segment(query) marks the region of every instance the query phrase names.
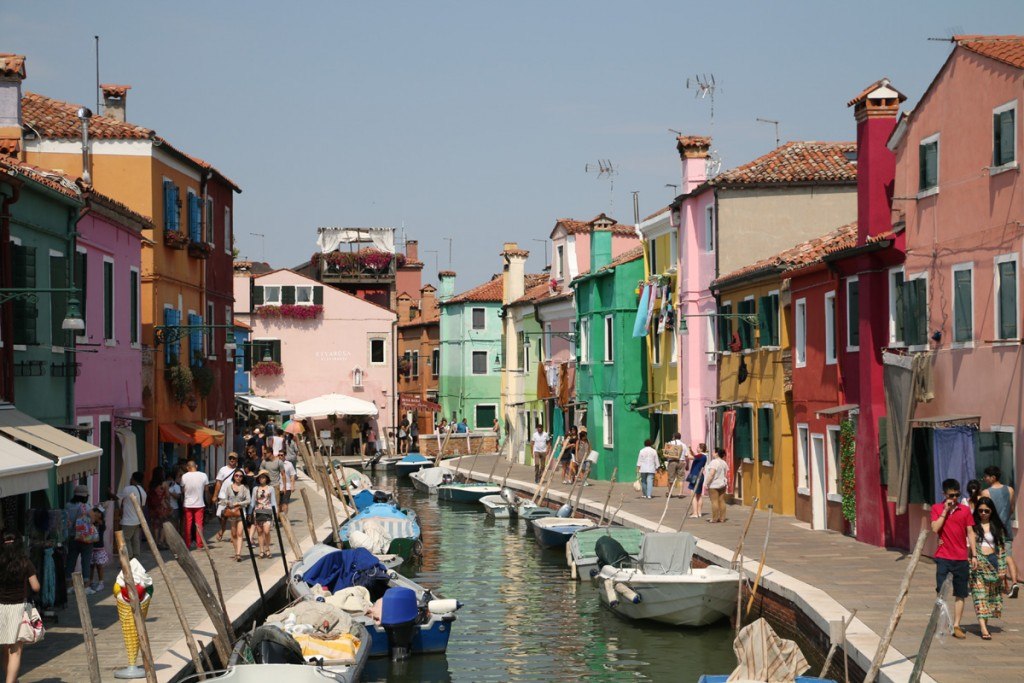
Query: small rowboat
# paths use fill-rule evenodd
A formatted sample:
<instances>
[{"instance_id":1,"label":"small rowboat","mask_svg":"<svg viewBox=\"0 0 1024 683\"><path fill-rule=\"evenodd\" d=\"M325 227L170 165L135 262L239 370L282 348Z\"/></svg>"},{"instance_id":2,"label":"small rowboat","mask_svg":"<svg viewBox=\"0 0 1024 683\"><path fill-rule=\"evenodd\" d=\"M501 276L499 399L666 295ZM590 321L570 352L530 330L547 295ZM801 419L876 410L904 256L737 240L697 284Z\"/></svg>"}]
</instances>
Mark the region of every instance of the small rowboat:
<instances>
[{"instance_id":1,"label":"small rowboat","mask_svg":"<svg viewBox=\"0 0 1024 683\"><path fill-rule=\"evenodd\" d=\"M433 495L437 493L437 487L447 479L449 482L454 475L454 471L446 467L426 467L409 475L414 487L418 490Z\"/></svg>"},{"instance_id":2,"label":"small rowboat","mask_svg":"<svg viewBox=\"0 0 1024 683\"><path fill-rule=\"evenodd\" d=\"M424 468L431 467L433 462L432 460L418 453L411 453L396 462L395 466L398 477L408 476Z\"/></svg>"},{"instance_id":3,"label":"small rowboat","mask_svg":"<svg viewBox=\"0 0 1024 683\"><path fill-rule=\"evenodd\" d=\"M595 527L597 522L588 518L575 519L571 518L562 518L555 516L550 516L534 520L532 523L534 534L537 541L544 548L564 548L574 533L580 530Z\"/></svg>"},{"instance_id":4,"label":"small rowboat","mask_svg":"<svg viewBox=\"0 0 1024 683\"><path fill-rule=\"evenodd\" d=\"M498 486L480 482L458 483L452 483L442 484L437 487L439 499L461 503L476 504L485 496L500 494L501 488Z\"/></svg>"}]
</instances>

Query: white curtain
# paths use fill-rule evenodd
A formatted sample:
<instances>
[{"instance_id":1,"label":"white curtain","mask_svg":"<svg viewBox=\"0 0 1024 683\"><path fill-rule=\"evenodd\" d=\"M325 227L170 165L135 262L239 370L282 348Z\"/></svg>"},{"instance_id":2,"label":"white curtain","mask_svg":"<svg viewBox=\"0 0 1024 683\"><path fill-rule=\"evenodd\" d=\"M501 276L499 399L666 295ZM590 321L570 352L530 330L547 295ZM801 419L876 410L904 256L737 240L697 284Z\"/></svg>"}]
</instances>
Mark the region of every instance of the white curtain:
<instances>
[{"instance_id":1,"label":"white curtain","mask_svg":"<svg viewBox=\"0 0 1024 683\"><path fill-rule=\"evenodd\" d=\"M375 248L386 253L395 253L394 228L332 228L320 228L317 241L321 253L329 253L338 249L342 244L361 243L372 243Z\"/></svg>"},{"instance_id":2,"label":"white curtain","mask_svg":"<svg viewBox=\"0 0 1024 683\"><path fill-rule=\"evenodd\" d=\"M129 483L130 476L134 471L137 453L137 440L135 432L129 428L121 427L117 427L115 432L121 447L119 460L120 466L120 474L116 489L117 493L124 489Z\"/></svg>"}]
</instances>

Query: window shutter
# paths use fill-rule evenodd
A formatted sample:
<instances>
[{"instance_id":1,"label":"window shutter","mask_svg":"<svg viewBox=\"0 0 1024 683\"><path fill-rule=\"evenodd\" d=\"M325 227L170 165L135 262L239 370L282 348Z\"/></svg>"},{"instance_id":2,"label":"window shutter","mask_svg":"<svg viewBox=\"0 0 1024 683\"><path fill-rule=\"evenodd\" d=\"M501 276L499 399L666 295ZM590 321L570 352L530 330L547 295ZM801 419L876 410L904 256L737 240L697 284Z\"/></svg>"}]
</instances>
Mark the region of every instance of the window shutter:
<instances>
[{"instance_id":1,"label":"window shutter","mask_svg":"<svg viewBox=\"0 0 1024 683\"><path fill-rule=\"evenodd\" d=\"M260 286L254 286L252 292L252 305L255 306L264 305L264 287Z\"/></svg>"},{"instance_id":2,"label":"window shutter","mask_svg":"<svg viewBox=\"0 0 1024 683\"><path fill-rule=\"evenodd\" d=\"M255 342L247 341L240 346L242 354L242 360L243 370L247 372L251 371L253 362L253 357L255 349Z\"/></svg>"},{"instance_id":3,"label":"window shutter","mask_svg":"<svg viewBox=\"0 0 1024 683\"><path fill-rule=\"evenodd\" d=\"M115 339L114 324L114 264L106 261L103 262L104 303L104 340L111 340Z\"/></svg>"},{"instance_id":4,"label":"window shutter","mask_svg":"<svg viewBox=\"0 0 1024 683\"><path fill-rule=\"evenodd\" d=\"M139 341L139 276L137 272L133 270L130 271L129 284L130 318L130 333L129 337L132 344L137 344Z\"/></svg>"},{"instance_id":5,"label":"window shutter","mask_svg":"<svg viewBox=\"0 0 1024 683\"><path fill-rule=\"evenodd\" d=\"M972 321L971 279L972 273L968 270L954 271L954 317L955 321L954 342L970 342L973 336Z\"/></svg>"},{"instance_id":6,"label":"window shutter","mask_svg":"<svg viewBox=\"0 0 1024 683\"><path fill-rule=\"evenodd\" d=\"M754 331L753 325L745 318L740 320L739 325L740 338L743 349L753 349ZM739 310L740 314L747 316L755 315L755 302L751 300L741 302Z\"/></svg>"},{"instance_id":7,"label":"window shutter","mask_svg":"<svg viewBox=\"0 0 1024 683\"><path fill-rule=\"evenodd\" d=\"M323 305L323 286L313 286L313 304L318 305Z\"/></svg>"},{"instance_id":8,"label":"window shutter","mask_svg":"<svg viewBox=\"0 0 1024 683\"><path fill-rule=\"evenodd\" d=\"M731 340L732 332L732 318L730 316L732 312L732 305L724 305L719 308L720 316L718 320L719 342L719 351L728 351Z\"/></svg>"},{"instance_id":9,"label":"window shutter","mask_svg":"<svg viewBox=\"0 0 1024 683\"><path fill-rule=\"evenodd\" d=\"M164 347L164 355L165 365L169 366L176 364L175 354L173 350L175 344L170 342L165 342ZM174 325L174 310L169 308L164 308L163 324L166 328Z\"/></svg>"},{"instance_id":10,"label":"window shutter","mask_svg":"<svg viewBox=\"0 0 1024 683\"><path fill-rule=\"evenodd\" d=\"M36 324L38 316L37 303L23 299L15 299L13 303L13 343L21 345L33 345L38 343ZM32 288L36 286L35 248L11 244L13 287Z\"/></svg>"},{"instance_id":11,"label":"window shutter","mask_svg":"<svg viewBox=\"0 0 1024 683\"><path fill-rule=\"evenodd\" d=\"M198 330L194 330L190 329L188 335L188 344L189 352L188 361L190 365L198 364L200 358L202 353L202 332ZM189 327L202 324L202 317L197 314L190 313L187 318Z\"/></svg>"},{"instance_id":12,"label":"window shutter","mask_svg":"<svg viewBox=\"0 0 1024 683\"><path fill-rule=\"evenodd\" d=\"M176 231L180 231L180 217L179 194L178 187L172 183L171 190L171 207L172 229Z\"/></svg>"},{"instance_id":13,"label":"window shutter","mask_svg":"<svg viewBox=\"0 0 1024 683\"><path fill-rule=\"evenodd\" d=\"M780 318L779 311L779 294L770 294L769 322L771 331L771 344L774 346L781 346L779 323Z\"/></svg>"},{"instance_id":14,"label":"window shutter","mask_svg":"<svg viewBox=\"0 0 1024 683\"><path fill-rule=\"evenodd\" d=\"M761 407L758 411L758 456L761 461L774 462L772 426L772 411Z\"/></svg>"},{"instance_id":15,"label":"window shutter","mask_svg":"<svg viewBox=\"0 0 1024 683\"><path fill-rule=\"evenodd\" d=\"M208 198L206 204L206 241L212 245L215 243L214 230L214 207L212 198Z\"/></svg>"},{"instance_id":16,"label":"window shutter","mask_svg":"<svg viewBox=\"0 0 1024 683\"><path fill-rule=\"evenodd\" d=\"M1011 339L1017 337L1016 282L1016 265L1013 261L998 263L999 287L999 339Z\"/></svg>"},{"instance_id":17,"label":"window shutter","mask_svg":"<svg viewBox=\"0 0 1024 683\"><path fill-rule=\"evenodd\" d=\"M771 336L772 335L770 323L770 299L768 296L758 297L757 304L757 315L760 347L772 345Z\"/></svg>"},{"instance_id":18,"label":"window shutter","mask_svg":"<svg viewBox=\"0 0 1024 683\"><path fill-rule=\"evenodd\" d=\"M887 431L888 427L888 417L880 417L878 420L878 440L880 471L880 481L882 485L887 485L888 479L888 445L887 443L888 435ZM837 453L837 459L840 457Z\"/></svg>"},{"instance_id":19,"label":"window shutter","mask_svg":"<svg viewBox=\"0 0 1024 683\"><path fill-rule=\"evenodd\" d=\"M927 190L937 185L937 166L938 140L919 146L919 162L920 166L919 179L919 190Z\"/></svg>"},{"instance_id":20,"label":"window shutter","mask_svg":"<svg viewBox=\"0 0 1024 683\"><path fill-rule=\"evenodd\" d=\"M859 347L859 281L855 281L847 284L847 319L848 337L849 345L855 347Z\"/></svg>"},{"instance_id":21,"label":"window shutter","mask_svg":"<svg viewBox=\"0 0 1024 683\"><path fill-rule=\"evenodd\" d=\"M749 460L753 459L753 440L752 409L744 407L736 409L735 438L735 457Z\"/></svg>"},{"instance_id":22,"label":"window shutter","mask_svg":"<svg viewBox=\"0 0 1024 683\"><path fill-rule=\"evenodd\" d=\"M165 180L163 183L163 202L164 224L164 230L173 230L173 226L171 204L171 191L172 185L171 181Z\"/></svg>"},{"instance_id":23,"label":"window shutter","mask_svg":"<svg viewBox=\"0 0 1024 683\"><path fill-rule=\"evenodd\" d=\"M1000 166L1014 161L1015 155L1015 110L1007 110L994 115L993 120L994 124L993 139L993 166Z\"/></svg>"},{"instance_id":24,"label":"window shutter","mask_svg":"<svg viewBox=\"0 0 1024 683\"><path fill-rule=\"evenodd\" d=\"M62 328L67 306L67 294L56 292L50 294L51 346L67 346L67 332ZM60 257L50 256L50 285L54 288L64 288L68 287L67 268L68 261L66 257Z\"/></svg>"},{"instance_id":25,"label":"window shutter","mask_svg":"<svg viewBox=\"0 0 1024 683\"><path fill-rule=\"evenodd\" d=\"M907 345L917 344L918 331L917 328L918 319L916 314L917 302L917 290L915 285L915 281L906 281L901 288L903 295L903 322L904 326L903 335L903 339Z\"/></svg>"},{"instance_id":26,"label":"window shutter","mask_svg":"<svg viewBox=\"0 0 1024 683\"><path fill-rule=\"evenodd\" d=\"M282 304L287 305L295 304L295 286L282 286L281 291L281 300Z\"/></svg>"},{"instance_id":27,"label":"window shutter","mask_svg":"<svg viewBox=\"0 0 1024 683\"><path fill-rule=\"evenodd\" d=\"M271 348L271 356L274 361L281 364L281 340L274 340L270 342Z\"/></svg>"}]
</instances>

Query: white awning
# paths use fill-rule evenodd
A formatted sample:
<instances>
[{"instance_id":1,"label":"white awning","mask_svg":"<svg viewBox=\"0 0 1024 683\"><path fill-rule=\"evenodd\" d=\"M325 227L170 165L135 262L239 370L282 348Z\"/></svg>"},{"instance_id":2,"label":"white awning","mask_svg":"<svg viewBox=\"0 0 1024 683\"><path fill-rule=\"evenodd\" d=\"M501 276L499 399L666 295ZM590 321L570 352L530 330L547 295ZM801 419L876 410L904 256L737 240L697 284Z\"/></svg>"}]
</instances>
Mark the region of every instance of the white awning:
<instances>
[{"instance_id":1,"label":"white awning","mask_svg":"<svg viewBox=\"0 0 1024 683\"><path fill-rule=\"evenodd\" d=\"M383 252L394 254L395 250L394 237L395 229L391 227L346 228L341 227L319 227L317 242L321 253L329 253L338 249L342 244L363 243L372 243L375 248Z\"/></svg>"},{"instance_id":2,"label":"white awning","mask_svg":"<svg viewBox=\"0 0 1024 683\"><path fill-rule=\"evenodd\" d=\"M323 417L331 415L348 416L377 416L378 410L374 403L342 394L328 394L295 404L295 419Z\"/></svg>"},{"instance_id":3,"label":"white awning","mask_svg":"<svg viewBox=\"0 0 1024 683\"><path fill-rule=\"evenodd\" d=\"M295 405L279 400L261 397L244 395L238 395L235 399L249 405L251 409L262 411L275 413L284 416L295 414Z\"/></svg>"},{"instance_id":4,"label":"white awning","mask_svg":"<svg viewBox=\"0 0 1024 683\"><path fill-rule=\"evenodd\" d=\"M0 404L0 436L16 441L47 456L57 466L57 482L62 483L74 480L98 470L102 449L41 422L16 409L10 404Z\"/></svg>"},{"instance_id":5,"label":"white awning","mask_svg":"<svg viewBox=\"0 0 1024 683\"><path fill-rule=\"evenodd\" d=\"M53 467L53 462L49 459L30 450L9 439L0 438L0 497L24 494L49 488L48 473Z\"/></svg>"}]
</instances>

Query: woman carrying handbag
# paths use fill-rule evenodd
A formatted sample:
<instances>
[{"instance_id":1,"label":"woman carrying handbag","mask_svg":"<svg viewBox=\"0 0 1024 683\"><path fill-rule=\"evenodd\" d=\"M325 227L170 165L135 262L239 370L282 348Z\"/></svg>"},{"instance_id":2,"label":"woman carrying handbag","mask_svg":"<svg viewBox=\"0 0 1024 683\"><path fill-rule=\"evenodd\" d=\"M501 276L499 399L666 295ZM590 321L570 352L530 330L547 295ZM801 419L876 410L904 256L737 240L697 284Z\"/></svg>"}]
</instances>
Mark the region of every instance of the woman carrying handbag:
<instances>
[{"instance_id":1,"label":"woman carrying handbag","mask_svg":"<svg viewBox=\"0 0 1024 683\"><path fill-rule=\"evenodd\" d=\"M230 525L231 540L235 553L236 562L242 562L241 550L245 532L242 518L250 504L251 500L250 491L245 482L245 473L240 469L236 469L231 476L230 483L222 488L220 492L220 503L225 506L223 517Z\"/></svg>"},{"instance_id":2,"label":"woman carrying handbag","mask_svg":"<svg viewBox=\"0 0 1024 683\"><path fill-rule=\"evenodd\" d=\"M0 655L0 665L4 670L7 683L15 683L18 679L24 642L36 642L42 638L42 627L36 610L28 603L29 589L33 592L40 592L40 584L33 566L15 534L6 533L0 545Z\"/></svg>"}]
</instances>

